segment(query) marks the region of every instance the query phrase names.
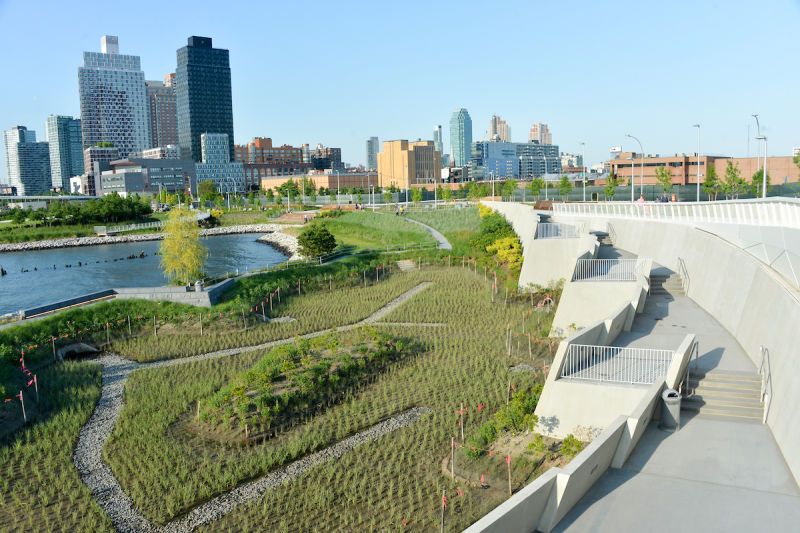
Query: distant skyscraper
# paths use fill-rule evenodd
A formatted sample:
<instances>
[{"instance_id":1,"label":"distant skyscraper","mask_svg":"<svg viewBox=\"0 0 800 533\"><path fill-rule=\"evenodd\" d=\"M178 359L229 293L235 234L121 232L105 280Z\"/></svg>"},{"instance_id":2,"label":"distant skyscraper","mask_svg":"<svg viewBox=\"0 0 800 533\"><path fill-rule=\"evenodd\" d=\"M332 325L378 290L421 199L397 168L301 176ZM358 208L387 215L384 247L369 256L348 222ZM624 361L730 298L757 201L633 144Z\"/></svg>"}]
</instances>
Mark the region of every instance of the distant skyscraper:
<instances>
[{"instance_id":1,"label":"distant skyscraper","mask_svg":"<svg viewBox=\"0 0 800 533\"><path fill-rule=\"evenodd\" d=\"M46 121L46 138L49 145L49 153L51 173L51 185L55 188L61 188L65 191L69 191L70 178L81 175L84 171L83 162L82 135L81 119L74 119L70 116L61 116L49 115Z\"/></svg>"},{"instance_id":2,"label":"distant skyscraper","mask_svg":"<svg viewBox=\"0 0 800 533\"><path fill-rule=\"evenodd\" d=\"M4 132L4 138L9 185L16 188L18 195L37 195L49 192L51 186L49 146L47 142L36 142L35 131L29 130L24 126L17 126Z\"/></svg>"},{"instance_id":3,"label":"distant skyscraper","mask_svg":"<svg viewBox=\"0 0 800 533\"><path fill-rule=\"evenodd\" d=\"M462 167L469 163L471 155L472 133L472 122L467 110L463 108L457 108L452 115L450 122L450 139L452 156L457 167Z\"/></svg>"},{"instance_id":4,"label":"distant skyscraper","mask_svg":"<svg viewBox=\"0 0 800 533\"><path fill-rule=\"evenodd\" d=\"M441 165L444 169L449 163L449 156L445 157L443 150L443 143L442 126L438 125L434 128L433 137L434 144L436 151L440 153L442 157L442 161Z\"/></svg>"},{"instance_id":5,"label":"distant skyscraper","mask_svg":"<svg viewBox=\"0 0 800 533\"><path fill-rule=\"evenodd\" d=\"M201 161L201 138L202 133L227 133L230 153L229 160L234 161L234 144L231 85L231 75L228 50L212 48L212 38L193 36L188 38L188 45L177 50L176 91L178 126L178 141L181 157Z\"/></svg>"},{"instance_id":6,"label":"distant skyscraper","mask_svg":"<svg viewBox=\"0 0 800 533\"><path fill-rule=\"evenodd\" d=\"M377 155L379 151L379 138L374 136L369 138L366 142L366 169L377 169Z\"/></svg>"},{"instance_id":7,"label":"distant skyscraper","mask_svg":"<svg viewBox=\"0 0 800 533\"><path fill-rule=\"evenodd\" d=\"M118 40L117 36L103 36L101 43L101 52L83 52L84 65L78 69L79 86L82 126L82 145L84 149L96 145L100 142L111 142L118 149L120 157L126 157L129 153L143 150L150 147L149 132L149 124L144 74L140 67L140 58L136 56L119 54Z\"/></svg>"},{"instance_id":8,"label":"distant skyscraper","mask_svg":"<svg viewBox=\"0 0 800 533\"><path fill-rule=\"evenodd\" d=\"M531 128L529 136L529 141L536 141L540 144L547 145L552 145L552 136L547 125L542 123L534 123Z\"/></svg>"},{"instance_id":9,"label":"distant skyscraper","mask_svg":"<svg viewBox=\"0 0 800 533\"><path fill-rule=\"evenodd\" d=\"M507 123L498 116L493 115L490 121L489 134L489 139L487 140L493 141L496 134L501 142L510 142L510 132Z\"/></svg>"},{"instance_id":10,"label":"distant skyscraper","mask_svg":"<svg viewBox=\"0 0 800 533\"><path fill-rule=\"evenodd\" d=\"M228 135L224 133L202 133L200 140L202 162L195 163L195 170L198 184L207 180L213 181L219 192L245 192L245 179L243 162L232 162L230 155L230 147Z\"/></svg>"},{"instance_id":11,"label":"distant skyscraper","mask_svg":"<svg viewBox=\"0 0 800 533\"><path fill-rule=\"evenodd\" d=\"M176 101L175 88L173 83L175 74L165 76L165 82L155 81L146 81L150 129L150 143L153 148L158 147L178 144Z\"/></svg>"}]
</instances>

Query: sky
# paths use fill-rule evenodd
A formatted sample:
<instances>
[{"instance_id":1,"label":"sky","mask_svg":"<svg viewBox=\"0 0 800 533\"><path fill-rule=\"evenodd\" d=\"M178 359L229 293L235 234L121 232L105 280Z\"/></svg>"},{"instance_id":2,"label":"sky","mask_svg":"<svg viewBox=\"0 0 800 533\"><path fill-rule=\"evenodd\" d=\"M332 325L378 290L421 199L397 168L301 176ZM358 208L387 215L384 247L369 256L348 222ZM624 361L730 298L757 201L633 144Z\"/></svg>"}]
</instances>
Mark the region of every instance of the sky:
<instances>
[{"instance_id":1,"label":"sky","mask_svg":"<svg viewBox=\"0 0 800 533\"><path fill-rule=\"evenodd\" d=\"M580 153L584 142L588 165L607 160L611 145L638 152L638 145L624 134L638 136L646 153L695 153L698 133L692 124L701 124L701 153L737 156L756 155L756 125L751 115L758 112L762 134L769 136L769 155L791 155L792 146L800 146L800 70L796 67L800 21L800 0L633 2L560 1L358 2L213 1L115 2L0 0L0 63L5 80L0 85L0 130L20 124L37 131L37 140L45 140L44 122L49 114L80 116L77 73L84 51L99 51L102 34L119 35L120 53L140 56L146 79L160 80L176 68L176 53L190 35L211 36L215 47L230 49L235 142L244 143L257 136L296 146L305 143L341 147L343 159L351 164L365 163L365 139L431 139L436 124L444 126L445 152L449 152L449 118L456 107L467 108L473 120L473 140L483 139L493 113L508 121L513 141L525 142L532 122L546 122L561 152ZM5 182L6 166L1 164L0 182Z\"/></svg>"}]
</instances>

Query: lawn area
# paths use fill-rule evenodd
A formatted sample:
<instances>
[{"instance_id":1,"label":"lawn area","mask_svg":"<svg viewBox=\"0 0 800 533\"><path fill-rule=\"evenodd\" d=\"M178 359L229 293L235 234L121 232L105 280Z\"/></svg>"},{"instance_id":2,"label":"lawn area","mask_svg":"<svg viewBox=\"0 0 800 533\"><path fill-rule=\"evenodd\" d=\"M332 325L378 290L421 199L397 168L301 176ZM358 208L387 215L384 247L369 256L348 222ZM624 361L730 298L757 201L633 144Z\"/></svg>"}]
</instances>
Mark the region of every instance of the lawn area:
<instances>
[{"instance_id":1,"label":"lawn area","mask_svg":"<svg viewBox=\"0 0 800 533\"><path fill-rule=\"evenodd\" d=\"M368 212L347 212L340 217L320 219L341 245L363 247L373 247L394 244L429 242L434 240L426 229L394 215Z\"/></svg>"},{"instance_id":2,"label":"lawn area","mask_svg":"<svg viewBox=\"0 0 800 533\"><path fill-rule=\"evenodd\" d=\"M480 219L477 206L461 209L440 209L421 211L409 211L405 216L431 226L444 234L453 246L454 253L469 255L470 251L470 239L480 228Z\"/></svg>"},{"instance_id":3,"label":"lawn area","mask_svg":"<svg viewBox=\"0 0 800 533\"><path fill-rule=\"evenodd\" d=\"M145 219L122 221L111 224L105 224L101 223L93 224L63 225L49 226L41 224L35 226L30 223L19 226L11 223L0 225L0 243L14 243L63 238L86 237L96 236L94 225L117 225L134 224L158 221L166 218L166 214L154 213ZM161 231L160 228L149 228L140 231L125 233L149 233Z\"/></svg>"}]
</instances>

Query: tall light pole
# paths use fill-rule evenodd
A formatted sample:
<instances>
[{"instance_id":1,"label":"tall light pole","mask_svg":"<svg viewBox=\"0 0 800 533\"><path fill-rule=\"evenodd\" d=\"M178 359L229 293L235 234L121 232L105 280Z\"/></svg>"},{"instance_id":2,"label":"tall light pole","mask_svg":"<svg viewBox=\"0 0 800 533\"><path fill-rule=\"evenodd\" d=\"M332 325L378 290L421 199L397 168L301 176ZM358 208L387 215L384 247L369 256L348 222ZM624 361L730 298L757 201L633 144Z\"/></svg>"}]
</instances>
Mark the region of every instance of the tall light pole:
<instances>
[{"instance_id":1,"label":"tall light pole","mask_svg":"<svg viewBox=\"0 0 800 533\"><path fill-rule=\"evenodd\" d=\"M338 170L336 171L337 177L337 206L339 202L340 186L340 179L339 172Z\"/></svg>"},{"instance_id":2,"label":"tall light pole","mask_svg":"<svg viewBox=\"0 0 800 533\"><path fill-rule=\"evenodd\" d=\"M759 114L755 113L751 115L756 120L757 126L757 139L761 139L760 128L760 124L758 119L758 115ZM758 143L757 148L758 152L757 159L757 172L760 168L760 143Z\"/></svg>"},{"instance_id":3,"label":"tall light pole","mask_svg":"<svg viewBox=\"0 0 800 533\"><path fill-rule=\"evenodd\" d=\"M700 124L695 124L692 126L697 128L697 178L696 201L699 202L700 200L700 186L701 188L700 181Z\"/></svg>"},{"instance_id":4,"label":"tall light pole","mask_svg":"<svg viewBox=\"0 0 800 533\"><path fill-rule=\"evenodd\" d=\"M640 188L640 194L643 198L643 182L644 160L644 154L643 150L642 145L638 138L628 133L626 136L636 140L640 147L641 157L641 165ZM633 166L632 168L632 187L633 185Z\"/></svg>"},{"instance_id":5,"label":"tall light pole","mask_svg":"<svg viewBox=\"0 0 800 533\"><path fill-rule=\"evenodd\" d=\"M756 139L763 140L765 144L764 163L762 179L762 198L766 198L767 180L767 136L760 136Z\"/></svg>"},{"instance_id":6,"label":"tall light pole","mask_svg":"<svg viewBox=\"0 0 800 533\"><path fill-rule=\"evenodd\" d=\"M586 170L585 153L585 142L581 142L582 150L582 172L583 194L583 202L587 201L586 200L585 196L586 188L586 178L585 174Z\"/></svg>"}]
</instances>

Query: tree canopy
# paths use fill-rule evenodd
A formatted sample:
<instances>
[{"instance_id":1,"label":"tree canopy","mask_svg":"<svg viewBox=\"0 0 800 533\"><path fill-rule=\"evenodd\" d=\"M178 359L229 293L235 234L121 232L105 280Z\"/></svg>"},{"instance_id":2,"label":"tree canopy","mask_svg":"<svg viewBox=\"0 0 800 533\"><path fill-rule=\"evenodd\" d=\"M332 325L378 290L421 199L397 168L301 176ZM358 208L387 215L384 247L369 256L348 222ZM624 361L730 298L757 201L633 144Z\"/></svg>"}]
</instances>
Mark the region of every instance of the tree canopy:
<instances>
[{"instance_id":1,"label":"tree canopy","mask_svg":"<svg viewBox=\"0 0 800 533\"><path fill-rule=\"evenodd\" d=\"M171 211L164 228L165 236L160 246L161 264L167 277L174 283L188 285L191 281L200 277L209 251L199 242L200 232L196 221L192 213L188 209L180 208Z\"/></svg>"},{"instance_id":2,"label":"tree canopy","mask_svg":"<svg viewBox=\"0 0 800 533\"><path fill-rule=\"evenodd\" d=\"M336 247L336 240L323 223L315 221L304 228L298 237L299 253L306 257L315 257L332 252Z\"/></svg>"}]
</instances>

